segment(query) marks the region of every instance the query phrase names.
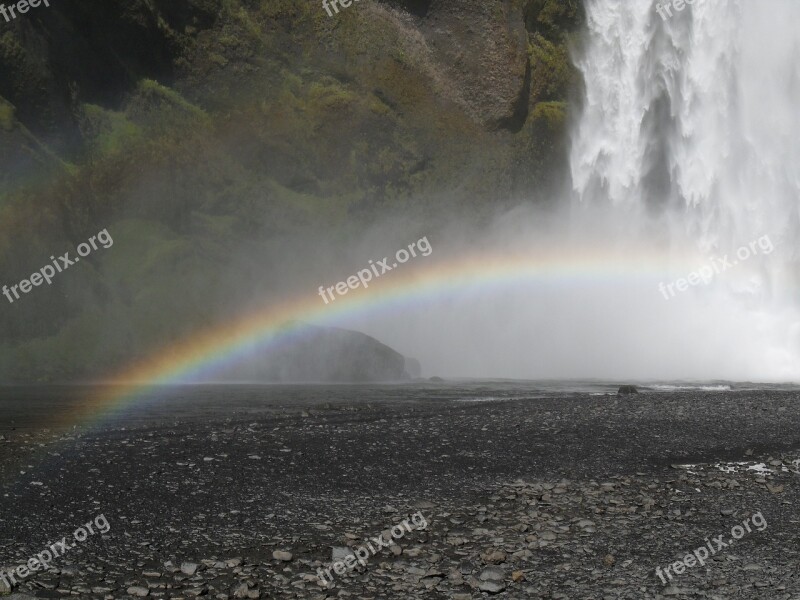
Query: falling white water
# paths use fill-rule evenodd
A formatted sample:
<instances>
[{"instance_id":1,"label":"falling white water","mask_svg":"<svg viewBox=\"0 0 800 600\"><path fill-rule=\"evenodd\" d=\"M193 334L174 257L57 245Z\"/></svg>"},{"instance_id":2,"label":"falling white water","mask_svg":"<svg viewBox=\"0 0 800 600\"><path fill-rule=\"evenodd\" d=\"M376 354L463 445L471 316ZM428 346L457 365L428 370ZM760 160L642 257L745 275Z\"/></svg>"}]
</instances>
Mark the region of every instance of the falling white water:
<instances>
[{"instance_id":1,"label":"falling white water","mask_svg":"<svg viewBox=\"0 0 800 600\"><path fill-rule=\"evenodd\" d=\"M583 200L671 213L686 233L708 250L757 238L765 233L788 242L797 238L800 182L800 39L794 26L800 16L800 4L792 0L763 0L759 2L700 0L664 21L656 11L657 0L588 0L589 45L577 63L586 81L585 109L575 132L571 161L574 188Z\"/></svg>"},{"instance_id":2,"label":"falling white water","mask_svg":"<svg viewBox=\"0 0 800 600\"><path fill-rule=\"evenodd\" d=\"M666 3L654 0L587 0L588 41L576 61L586 83L581 117L575 127L571 156L571 170L576 199L583 210L601 210L624 223L630 235L643 237L666 254L687 253L733 257L737 249L767 235L775 251L748 258L746 275L728 286L729 302L749 305L753 318L764 321L759 339L741 339L746 344L762 344L764 353L776 352L787 376L798 373L796 306L800 305L797 258L800 245L800 38L796 30L800 6L795 0L699 0L663 19L656 8Z\"/></svg>"}]
</instances>

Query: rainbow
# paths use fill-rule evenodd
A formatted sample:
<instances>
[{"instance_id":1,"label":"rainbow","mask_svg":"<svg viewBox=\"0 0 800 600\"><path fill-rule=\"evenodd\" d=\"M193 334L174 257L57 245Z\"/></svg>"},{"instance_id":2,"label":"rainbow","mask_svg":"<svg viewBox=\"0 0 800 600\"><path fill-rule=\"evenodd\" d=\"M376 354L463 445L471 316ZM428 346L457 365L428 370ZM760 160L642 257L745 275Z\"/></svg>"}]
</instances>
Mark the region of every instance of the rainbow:
<instances>
[{"instance_id":1,"label":"rainbow","mask_svg":"<svg viewBox=\"0 0 800 600\"><path fill-rule=\"evenodd\" d=\"M97 422L145 400L159 386L196 382L205 375L245 356L254 349L291 339L299 328L291 322L334 324L349 316L362 315L377 311L401 309L405 306L473 290L487 290L527 284L577 284L654 277L654 272L666 272L667 260L652 253L629 252L610 256L596 248L577 251L563 251L462 255L455 258L433 261L434 256L417 258L372 281L367 289L358 288L326 305L313 287L301 297L292 297L199 332L121 371L110 379L108 391L95 395L69 414L70 425Z\"/></svg>"}]
</instances>

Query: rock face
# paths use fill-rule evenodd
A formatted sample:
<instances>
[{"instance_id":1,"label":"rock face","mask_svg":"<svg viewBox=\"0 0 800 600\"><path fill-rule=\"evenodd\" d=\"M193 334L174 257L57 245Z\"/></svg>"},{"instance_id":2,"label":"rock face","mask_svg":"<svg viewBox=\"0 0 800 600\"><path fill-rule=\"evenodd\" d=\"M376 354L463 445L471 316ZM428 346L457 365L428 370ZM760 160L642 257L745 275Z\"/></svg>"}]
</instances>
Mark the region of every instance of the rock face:
<instances>
[{"instance_id":1,"label":"rock face","mask_svg":"<svg viewBox=\"0 0 800 600\"><path fill-rule=\"evenodd\" d=\"M86 0L65 0L33 17L14 21L0 45L0 96L15 106L15 118L51 149L74 158L74 149L92 143L84 112L85 103L118 111L141 80L148 77L204 103L204 99L223 107L230 86L239 87L226 70L279 80L282 76L251 64L253 56L270 49L300 75L304 67L294 59L305 44L309 53L319 51L320 42L343 57L341 66L328 55L316 56L314 65L334 78L357 81L389 101L381 110L409 113L408 101L427 89L441 109L452 113L453 104L485 129L520 132L537 103L566 100L565 84L571 79L563 59L567 49L561 37L576 29L582 17L579 3L563 3L558 0L387 0L340 13L336 19L327 19L321 6L299 8L288 2L273 2L269 8L258 10L251 1L236 0L228 6L219 0L108 0L100 10ZM231 15L246 15L249 30L243 31ZM412 114L429 110L420 104L411 109ZM261 27L254 40L254 26Z\"/></svg>"},{"instance_id":2,"label":"rock face","mask_svg":"<svg viewBox=\"0 0 800 600\"><path fill-rule=\"evenodd\" d=\"M452 0L448 2L435 2L427 13L422 29L443 69L454 82L460 92L457 99L472 117L485 126L492 128L502 127L520 129L527 115L527 105L530 82L526 76L530 74L527 52L528 37L519 3L506 0L499 2L476 2L472 0Z\"/></svg>"},{"instance_id":3,"label":"rock face","mask_svg":"<svg viewBox=\"0 0 800 600\"><path fill-rule=\"evenodd\" d=\"M638 389L633 385L621 385L618 390L618 395L624 395L639 394Z\"/></svg>"},{"instance_id":4,"label":"rock face","mask_svg":"<svg viewBox=\"0 0 800 600\"><path fill-rule=\"evenodd\" d=\"M225 379L238 380L293 383L300 382L387 382L411 379L414 375L407 371L407 363L419 370L419 363L402 355L379 341L362 333L343 329L322 327L298 323L292 323L287 326L291 331L284 340L255 359L250 359L244 364L239 365L226 375Z\"/></svg>"}]
</instances>

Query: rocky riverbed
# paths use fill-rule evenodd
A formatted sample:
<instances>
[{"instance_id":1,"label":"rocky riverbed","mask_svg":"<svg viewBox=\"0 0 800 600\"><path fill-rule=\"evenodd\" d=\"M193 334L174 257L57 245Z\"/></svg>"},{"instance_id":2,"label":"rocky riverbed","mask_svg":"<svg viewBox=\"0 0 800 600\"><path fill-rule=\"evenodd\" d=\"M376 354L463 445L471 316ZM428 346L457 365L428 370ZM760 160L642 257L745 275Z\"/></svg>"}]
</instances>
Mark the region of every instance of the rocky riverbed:
<instances>
[{"instance_id":1,"label":"rocky riverbed","mask_svg":"<svg viewBox=\"0 0 800 600\"><path fill-rule=\"evenodd\" d=\"M800 599L797 493L800 428L796 392L653 393L627 397L578 395L476 402L444 399L432 393L408 393L409 401L313 403L191 418L159 419L157 413L126 428L118 424L90 431L49 432L37 429L5 431L0 442L3 485L0 489L0 567L7 573L65 536L71 544L46 572L34 572L15 588L16 597L152 598L443 598L653 599L662 598ZM325 586L317 578L318 570L383 534L414 513L423 514L428 526L410 532ZM689 566L662 582L655 573L707 544L706 538L725 541L702 565ZM111 529L76 540L73 531L103 514ZM763 524L733 539L731 531L744 522Z\"/></svg>"}]
</instances>

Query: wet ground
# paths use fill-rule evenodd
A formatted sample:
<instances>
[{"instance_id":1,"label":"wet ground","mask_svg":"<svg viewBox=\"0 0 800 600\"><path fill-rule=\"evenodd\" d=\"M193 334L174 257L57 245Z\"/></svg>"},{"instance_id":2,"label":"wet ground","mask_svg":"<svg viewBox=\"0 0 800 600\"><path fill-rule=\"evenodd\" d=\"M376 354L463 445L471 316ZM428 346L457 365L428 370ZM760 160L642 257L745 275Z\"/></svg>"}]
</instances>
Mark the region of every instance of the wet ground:
<instances>
[{"instance_id":1,"label":"wet ground","mask_svg":"<svg viewBox=\"0 0 800 600\"><path fill-rule=\"evenodd\" d=\"M295 398L282 404L273 387L269 402L259 402L258 393L225 406L225 388L216 388L217 402L199 402L194 415L188 406L153 403L148 414L122 416L94 430L45 431L34 425L5 427L0 442L0 569L10 570L67 536L68 548L49 571L30 574L16 591L43 597L123 598L141 596L168 598L208 597L317 598L351 596L362 598L659 598L800 598L800 584L796 583L800 527L796 459L800 458L800 415L797 392L671 392L622 397L581 394L525 398L519 389L457 391L443 387L342 388L336 391L294 389ZM429 523L342 577L330 589L317 582L317 568L330 566L333 548L357 547L418 511ZM704 544L704 537L726 535L746 519L752 530L709 560L662 584L655 572ZM72 532L103 514L111 529L76 541ZM768 524L762 531L751 522L756 512ZM715 465L720 461L745 463L736 467Z\"/></svg>"}]
</instances>

